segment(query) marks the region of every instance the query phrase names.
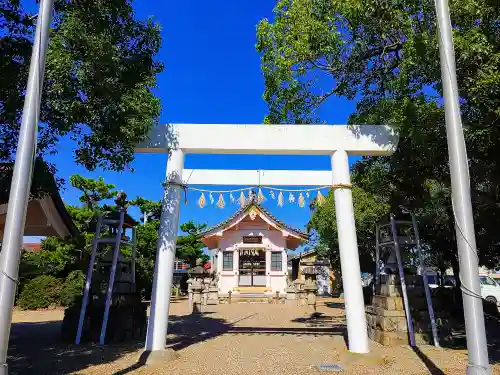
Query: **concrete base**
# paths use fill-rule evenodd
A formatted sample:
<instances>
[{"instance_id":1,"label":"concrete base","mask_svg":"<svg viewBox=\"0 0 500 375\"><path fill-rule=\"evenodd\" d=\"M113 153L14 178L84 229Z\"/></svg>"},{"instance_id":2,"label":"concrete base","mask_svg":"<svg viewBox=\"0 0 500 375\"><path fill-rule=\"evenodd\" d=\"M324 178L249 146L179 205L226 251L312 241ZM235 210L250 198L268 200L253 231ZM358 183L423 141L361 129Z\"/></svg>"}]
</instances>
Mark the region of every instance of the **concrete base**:
<instances>
[{"instance_id":1,"label":"concrete base","mask_svg":"<svg viewBox=\"0 0 500 375\"><path fill-rule=\"evenodd\" d=\"M148 367L164 367L165 362L169 362L178 359L180 356L177 351L170 348L165 348L164 350L150 351L143 351L140 356L138 360L138 364L144 365Z\"/></svg>"},{"instance_id":2,"label":"concrete base","mask_svg":"<svg viewBox=\"0 0 500 375\"><path fill-rule=\"evenodd\" d=\"M408 329L399 276L395 275L382 275L382 284L376 288L376 294L372 299L372 305L365 307L369 338L385 346L396 345L407 345L409 341ZM431 327L422 276L414 275L405 275L408 296L416 344L428 344L433 342ZM441 339L450 337L451 331L450 317L441 301L434 299L433 306L439 335Z\"/></svg>"}]
</instances>

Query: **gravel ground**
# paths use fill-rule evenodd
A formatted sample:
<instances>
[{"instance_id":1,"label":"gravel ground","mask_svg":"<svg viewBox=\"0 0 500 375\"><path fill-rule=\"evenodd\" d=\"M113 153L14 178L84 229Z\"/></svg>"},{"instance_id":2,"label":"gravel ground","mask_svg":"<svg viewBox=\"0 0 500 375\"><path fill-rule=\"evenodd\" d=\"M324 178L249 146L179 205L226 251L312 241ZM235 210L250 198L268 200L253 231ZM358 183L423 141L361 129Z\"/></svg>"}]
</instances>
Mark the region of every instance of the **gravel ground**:
<instances>
[{"instance_id":1,"label":"gravel ground","mask_svg":"<svg viewBox=\"0 0 500 375\"><path fill-rule=\"evenodd\" d=\"M15 311L10 344L9 361L10 375L67 375L71 374L92 375L139 375L168 374L197 375L294 374L319 374L318 364L336 364L342 366L345 374L464 374L467 361L466 350L439 349L429 346L424 346L415 351L408 347L386 347L372 343L371 353L367 355L356 355L348 353L344 339L345 329L341 300L330 299L314 313L309 309L292 306L268 304L238 304L211 306L200 316L189 315L187 301L172 303L167 345L178 352L178 358L165 363L160 369L137 365L143 343L104 346L94 345L69 346L58 342L57 338L63 313L59 310L32 312ZM493 374L500 374L500 365L493 365Z\"/></svg>"}]
</instances>

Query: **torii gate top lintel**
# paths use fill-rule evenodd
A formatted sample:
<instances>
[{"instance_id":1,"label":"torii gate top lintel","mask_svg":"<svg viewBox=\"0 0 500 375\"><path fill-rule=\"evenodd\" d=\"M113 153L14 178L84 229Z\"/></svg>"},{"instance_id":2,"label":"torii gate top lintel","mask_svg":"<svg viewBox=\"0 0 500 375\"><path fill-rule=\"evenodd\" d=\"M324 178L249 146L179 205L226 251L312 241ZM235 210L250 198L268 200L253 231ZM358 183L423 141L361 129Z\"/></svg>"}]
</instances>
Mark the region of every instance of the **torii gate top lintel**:
<instances>
[{"instance_id":1,"label":"torii gate top lintel","mask_svg":"<svg viewBox=\"0 0 500 375\"><path fill-rule=\"evenodd\" d=\"M328 155L337 150L344 150L350 155L368 155L379 156L392 154L397 146L398 138L393 128L383 125L248 125L226 124L168 124L157 127L153 130L148 141L137 146L135 151L139 153L160 153L179 148L186 154L263 154Z\"/></svg>"}]
</instances>

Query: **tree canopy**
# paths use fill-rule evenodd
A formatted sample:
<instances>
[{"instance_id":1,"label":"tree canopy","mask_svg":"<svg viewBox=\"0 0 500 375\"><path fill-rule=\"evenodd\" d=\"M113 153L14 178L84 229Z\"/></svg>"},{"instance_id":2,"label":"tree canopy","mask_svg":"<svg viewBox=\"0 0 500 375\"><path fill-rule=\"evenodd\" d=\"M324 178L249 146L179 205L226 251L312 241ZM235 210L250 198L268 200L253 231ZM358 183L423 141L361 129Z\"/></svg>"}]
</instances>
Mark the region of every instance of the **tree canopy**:
<instances>
[{"instance_id":1,"label":"tree canopy","mask_svg":"<svg viewBox=\"0 0 500 375\"><path fill-rule=\"evenodd\" d=\"M164 68L155 58L161 44L160 27L150 19L142 21L135 18L131 0L65 0L56 2L55 15L50 37L42 99L37 152L39 156L57 153L57 144L61 137L68 136L76 143L74 161L92 171L96 167L114 170L121 170L128 167L133 158L133 147L145 138L157 121L160 111L160 100L151 92L156 86L156 76ZM9 162L13 160L17 144L32 46L35 17L27 12L18 0L8 0L0 2L0 44L2 51L0 60L0 161Z\"/></svg>"},{"instance_id":2,"label":"tree canopy","mask_svg":"<svg viewBox=\"0 0 500 375\"><path fill-rule=\"evenodd\" d=\"M376 196L367 192L359 187L354 187L352 191L354 206L354 211L357 233L358 246L360 257L360 263L362 272L371 272L375 269L374 256L375 222L388 211L389 207L385 197ZM337 224L334 197L334 192L330 191L325 202L321 205L315 205L313 209L311 217L307 227L309 232L315 234L316 243L314 245L317 250L319 255L327 258L335 269L340 269L340 265Z\"/></svg>"},{"instance_id":3,"label":"tree canopy","mask_svg":"<svg viewBox=\"0 0 500 375\"><path fill-rule=\"evenodd\" d=\"M149 219L156 220L160 220L162 203L161 201L154 201L145 199L141 197L138 197L130 203L133 205L138 206L143 216L142 218L143 222L147 222Z\"/></svg>"},{"instance_id":4,"label":"tree canopy","mask_svg":"<svg viewBox=\"0 0 500 375\"><path fill-rule=\"evenodd\" d=\"M93 208L95 204L102 200L107 199L114 197L117 193L112 189L115 189L115 185L111 184L106 184L101 176L96 180L90 179L77 174L70 177L70 182L73 187L81 191L82 193L81 197L79 198L81 202L86 204L88 208Z\"/></svg>"},{"instance_id":5,"label":"tree canopy","mask_svg":"<svg viewBox=\"0 0 500 375\"><path fill-rule=\"evenodd\" d=\"M196 224L192 221L188 221L180 226L181 231L187 234L178 237L177 242L178 249L177 252L177 257L184 260L192 266L196 265L196 262L199 258L203 264L207 263L210 257L202 251L205 246L201 241L199 234L206 226L206 224Z\"/></svg>"},{"instance_id":6,"label":"tree canopy","mask_svg":"<svg viewBox=\"0 0 500 375\"><path fill-rule=\"evenodd\" d=\"M261 65L265 80L264 99L268 102L269 112L264 121L268 123L312 123L323 122L317 110L335 95L356 101L356 110L349 117L349 124L390 124L399 132L400 140L397 151L390 157L366 158L354 166L356 177L353 182L370 194L385 193L392 208L404 204L419 214L425 241L437 251L450 254L450 261L457 263L454 236L454 220L450 197L450 184L435 11L433 3L414 0L385 1L381 0L354 1L324 0L279 0L275 8L273 21L262 19L257 28L257 49L261 54ZM500 113L500 10L496 2L487 0L466 0L450 2L460 102L469 159L472 194L480 262L491 267L498 263L497 248L500 238L494 224L500 213L498 203L500 196L500 160L498 156Z\"/></svg>"}]
</instances>

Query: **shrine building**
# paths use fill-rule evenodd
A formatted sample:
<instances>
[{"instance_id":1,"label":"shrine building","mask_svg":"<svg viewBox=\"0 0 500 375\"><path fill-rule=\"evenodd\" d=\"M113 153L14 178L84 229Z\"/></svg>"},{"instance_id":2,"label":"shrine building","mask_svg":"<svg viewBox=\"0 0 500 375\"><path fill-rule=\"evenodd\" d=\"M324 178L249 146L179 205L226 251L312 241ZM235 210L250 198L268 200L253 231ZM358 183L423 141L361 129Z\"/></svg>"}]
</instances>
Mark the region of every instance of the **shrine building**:
<instances>
[{"instance_id":1,"label":"shrine building","mask_svg":"<svg viewBox=\"0 0 500 375\"><path fill-rule=\"evenodd\" d=\"M208 229L201 233L201 241L211 250L212 270L218 278L218 284L219 296L228 296L230 291L234 297L262 295L273 296L278 292L280 296L286 296L288 274L287 249L293 250L309 238L307 234L301 231L290 227L273 216L259 204L255 195L232 216L215 226Z\"/></svg>"}]
</instances>

